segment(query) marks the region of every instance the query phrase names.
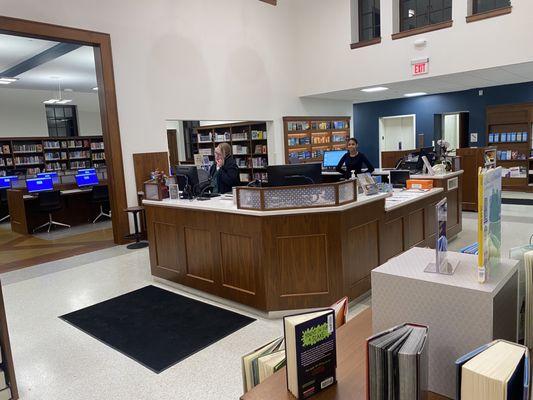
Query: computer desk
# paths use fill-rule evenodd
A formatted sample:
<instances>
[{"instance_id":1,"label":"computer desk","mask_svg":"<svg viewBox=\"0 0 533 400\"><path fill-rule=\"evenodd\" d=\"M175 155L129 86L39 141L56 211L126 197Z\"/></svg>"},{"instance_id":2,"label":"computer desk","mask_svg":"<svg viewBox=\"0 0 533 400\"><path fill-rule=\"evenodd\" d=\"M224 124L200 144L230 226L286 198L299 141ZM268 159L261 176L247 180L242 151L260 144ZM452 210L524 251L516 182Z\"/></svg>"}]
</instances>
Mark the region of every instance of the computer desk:
<instances>
[{"instance_id":1,"label":"computer desk","mask_svg":"<svg viewBox=\"0 0 533 400\"><path fill-rule=\"evenodd\" d=\"M53 212L53 218L55 221L68 224L72 226L84 224L92 222L99 212L99 205L91 202L91 188L81 189L74 184L61 184L53 187L61 191L63 206L61 210ZM46 213L39 211L38 198L37 194L29 194L26 189L7 189L8 204L12 231L23 234L32 234L34 229L39 226L48 221L48 217ZM107 185L107 181L100 181L99 185Z\"/></svg>"}]
</instances>

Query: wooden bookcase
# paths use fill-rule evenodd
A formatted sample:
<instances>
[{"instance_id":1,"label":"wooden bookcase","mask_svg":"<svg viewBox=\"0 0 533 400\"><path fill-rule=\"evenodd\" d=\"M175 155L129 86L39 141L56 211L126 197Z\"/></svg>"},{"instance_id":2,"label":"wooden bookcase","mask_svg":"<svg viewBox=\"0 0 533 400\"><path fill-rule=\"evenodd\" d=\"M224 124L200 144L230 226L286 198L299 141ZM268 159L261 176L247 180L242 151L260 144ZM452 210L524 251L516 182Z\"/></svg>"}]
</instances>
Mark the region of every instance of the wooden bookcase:
<instances>
[{"instance_id":1,"label":"wooden bookcase","mask_svg":"<svg viewBox=\"0 0 533 400\"><path fill-rule=\"evenodd\" d=\"M283 117L285 142L285 160L286 164L317 162L322 162L324 151L333 150L346 150L346 138L350 136L350 117L297 117Z\"/></svg>"},{"instance_id":2,"label":"wooden bookcase","mask_svg":"<svg viewBox=\"0 0 533 400\"><path fill-rule=\"evenodd\" d=\"M204 155L208 157L210 163L214 162L214 150L217 145L224 142L228 143L232 148L232 152L235 159L240 170L240 178L243 183L256 179L267 181L266 167L268 166L268 154L266 122L258 121L247 121L245 122L206 126L194 128L194 133L196 137L194 142L198 149L196 154Z\"/></svg>"},{"instance_id":3,"label":"wooden bookcase","mask_svg":"<svg viewBox=\"0 0 533 400\"><path fill-rule=\"evenodd\" d=\"M532 164L531 160L533 111L533 104L526 103L513 105L493 106L487 107L487 131L486 144L497 148L497 165L501 166L507 170L514 171L511 176L504 176L502 180L502 187L504 190L525 191L530 191L533 189Z\"/></svg>"},{"instance_id":4,"label":"wooden bookcase","mask_svg":"<svg viewBox=\"0 0 533 400\"><path fill-rule=\"evenodd\" d=\"M0 176L8 175L15 171L23 171L27 175L33 175L40 172L60 171L70 169L105 167L105 157L103 136L83 136L81 137L70 137L66 138L50 137L0 138Z\"/></svg>"},{"instance_id":5,"label":"wooden bookcase","mask_svg":"<svg viewBox=\"0 0 533 400\"><path fill-rule=\"evenodd\" d=\"M0 344L2 360L1 359L0 367L5 375L6 383L11 393L11 400L16 400L19 398L12 355L9 337L7 321L6 316L3 296L0 282Z\"/></svg>"}]
</instances>

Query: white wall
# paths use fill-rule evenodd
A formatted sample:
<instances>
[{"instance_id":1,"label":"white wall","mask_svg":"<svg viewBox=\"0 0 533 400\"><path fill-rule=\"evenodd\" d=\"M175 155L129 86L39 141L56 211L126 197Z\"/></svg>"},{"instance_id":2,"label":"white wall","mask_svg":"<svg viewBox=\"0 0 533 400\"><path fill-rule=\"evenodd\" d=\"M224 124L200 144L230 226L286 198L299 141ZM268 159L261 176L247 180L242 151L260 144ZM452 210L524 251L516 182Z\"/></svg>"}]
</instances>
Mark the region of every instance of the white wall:
<instances>
[{"instance_id":1,"label":"white wall","mask_svg":"<svg viewBox=\"0 0 533 400\"><path fill-rule=\"evenodd\" d=\"M350 50L351 35L350 0L291 0L298 11L298 18L293 19L298 34L295 53L300 61L300 81L298 91L301 95L306 95L403 81L413 79L410 71L411 59L430 57L430 77L517 63L533 61L531 18L533 14L533 0L512 0L513 9L511 14L467 24L465 18L467 14L467 0L452 0L453 14L453 27L396 40L390 39L393 32L393 4L398 1L381 0L381 44ZM426 38L428 42L426 49L417 50L412 43L419 38Z\"/></svg>"},{"instance_id":2,"label":"white wall","mask_svg":"<svg viewBox=\"0 0 533 400\"><path fill-rule=\"evenodd\" d=\"M0 137L43 136L48 136L48 132L44 101L52 97L50 91L5 88L3 86L0 90ZM97 94L89 93L74 93L68 93L68 98L75 100L69 104L77 106L78 114L79 133L84 136L95 135L102 135L98 98Z\"/></svg>"},{"instance_id":3,"label":"white wall","mask_svg":"<svg viewBox=\"0 0 533 400\"><path fill-rule=\"evenodd\" d=\"M118 106L128 201L131 205L136 202L132 152L167 151L166 120L273 120L268 149L274 162L284 162L284 156L282 116L287 115L352 115L352 108L349 102L302 100L297 97L296 79L299 74L295 38L295 17L292 0L280 1L277 7L255 0L154 0L150 1L96 0L89 2L78 0L48 0L45 7L35 7L35 0L0 0L0 7L3 15L104 32L111 34Z\"/></svg>"}]
</instances>

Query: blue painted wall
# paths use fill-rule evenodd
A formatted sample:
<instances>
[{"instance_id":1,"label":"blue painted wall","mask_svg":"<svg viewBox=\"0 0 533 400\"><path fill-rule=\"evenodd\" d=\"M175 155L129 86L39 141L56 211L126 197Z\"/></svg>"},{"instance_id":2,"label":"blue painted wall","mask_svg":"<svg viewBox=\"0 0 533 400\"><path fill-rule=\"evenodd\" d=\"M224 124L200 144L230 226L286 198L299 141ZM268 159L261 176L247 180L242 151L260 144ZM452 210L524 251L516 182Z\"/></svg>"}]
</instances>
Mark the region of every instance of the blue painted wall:
<instances>
[{"instance_id":1,"label":"blue painted wall","mask_svg":"<svg viewBox=\"0 0 533 400\"><path fill-rule=\"evenodd\" d=\"M430 146L433 139L434 123L434 114L469 111L469 131L478 133L478 143L472 143L473 146L485 146L485 111L487 106L528 102L533 102L533 82L527 83L483 88L484 96L478 96L478 89L418 97L356 104L353 107L354 118L353 119L355 136L359 142L361 151L365 153L369 159L375 166L379 166L379 118L387 116L416 114L416 134L425 133L425 146Z\"/></svg>"}]
</instances>

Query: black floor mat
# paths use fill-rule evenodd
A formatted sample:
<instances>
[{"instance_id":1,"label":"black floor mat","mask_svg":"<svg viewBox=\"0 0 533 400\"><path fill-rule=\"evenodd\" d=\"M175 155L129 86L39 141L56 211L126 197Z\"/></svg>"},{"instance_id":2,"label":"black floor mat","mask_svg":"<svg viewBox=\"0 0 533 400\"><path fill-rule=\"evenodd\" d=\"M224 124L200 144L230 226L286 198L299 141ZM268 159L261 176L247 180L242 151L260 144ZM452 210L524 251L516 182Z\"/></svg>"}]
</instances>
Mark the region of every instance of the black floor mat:
<instances>
[{"instance_id":1,"label":"black floor mat","mask_svg":"<svg viewBox=\"0 0 533 400\"><path fill-rule=\"evenodd\" d=\"M524 205L533 205L533 199L528 199L510 198L502 198L502 204Z\"/></svg>"},{"instance_id":2,"label":"black floor mat","mask_svg":"<svg viewBox=\"0 0 533 400\"><path fill-rule=\"evenodd\" d=\"M162 371L215 342L251 323L254 319L152 286L147 286L137 290L59 317L81 330L131 358L157 373Z\"/></svg>"}]
</instances>

